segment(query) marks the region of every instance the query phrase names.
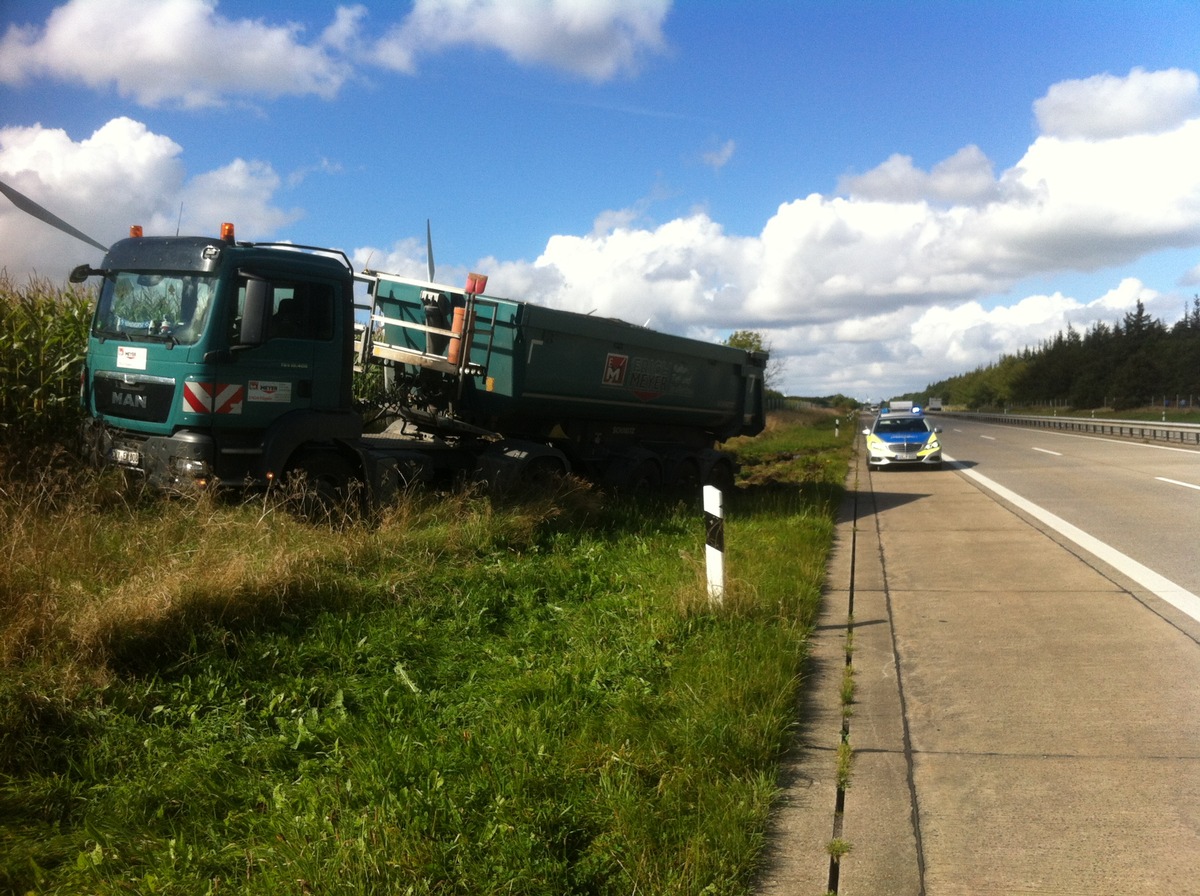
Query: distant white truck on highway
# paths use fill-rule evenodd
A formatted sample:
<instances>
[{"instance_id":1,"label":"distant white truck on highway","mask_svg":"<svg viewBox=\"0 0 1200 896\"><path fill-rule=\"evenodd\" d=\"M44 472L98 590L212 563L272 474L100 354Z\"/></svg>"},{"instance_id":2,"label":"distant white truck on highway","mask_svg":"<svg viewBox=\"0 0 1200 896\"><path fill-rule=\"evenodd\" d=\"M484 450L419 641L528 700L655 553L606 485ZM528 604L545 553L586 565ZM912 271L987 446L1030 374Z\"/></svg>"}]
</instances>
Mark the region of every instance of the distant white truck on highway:
<instances>
[{"instance_id":1,"label":"distant white truck on highway","mask_svg":"<svg viewBox=\"0 0 1200 896\"><path fill-rule=\"evenodd\" d=\"M927 402L926 406L926 410L931 412L942 411L943 409L943 397L930 397Z\"/></svg>"}]
</instances>

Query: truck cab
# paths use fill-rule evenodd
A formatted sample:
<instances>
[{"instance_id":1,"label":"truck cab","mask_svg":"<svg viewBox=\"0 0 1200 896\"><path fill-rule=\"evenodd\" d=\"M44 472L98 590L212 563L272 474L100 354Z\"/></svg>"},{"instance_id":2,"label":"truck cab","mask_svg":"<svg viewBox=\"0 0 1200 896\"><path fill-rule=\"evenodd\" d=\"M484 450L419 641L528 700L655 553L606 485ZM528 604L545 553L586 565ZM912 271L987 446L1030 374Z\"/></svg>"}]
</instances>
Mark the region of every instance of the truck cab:
<instances>
[{"instance_id":1,"label":"truck cab","mask_svg":"<svg viewBox=\"0 0 1200 896\"><path fill-rule=\"evenodd\" d=\"M231 225L224 225L221 237L143 237L136 231L110 248L99 268L77 267L72 280L98 275L103 281L89 337L81 399L90 418L84 438L93 460L140 471L154 487L176 488L217 478L229 482L270 479L285 472L301 448L337 452L339 443L361 435L361 418L352 408L353 328L353 272L344 254L291 246L236 243Z\"/></svg>"}]
</instances>

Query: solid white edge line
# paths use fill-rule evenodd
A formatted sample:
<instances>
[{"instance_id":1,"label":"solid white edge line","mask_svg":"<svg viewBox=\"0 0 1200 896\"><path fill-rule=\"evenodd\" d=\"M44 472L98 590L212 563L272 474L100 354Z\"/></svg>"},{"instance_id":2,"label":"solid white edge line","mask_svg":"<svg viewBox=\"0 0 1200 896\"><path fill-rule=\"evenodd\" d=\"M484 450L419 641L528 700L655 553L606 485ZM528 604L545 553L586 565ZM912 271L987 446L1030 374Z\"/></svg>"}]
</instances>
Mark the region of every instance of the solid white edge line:
<instances>
[{"instance_id":1,"label":"solid white edge line","mask_svg":"<svg viewBox=\"0 0 1200 896\"><path fill-rule=\"evenodd\" d=\"M1172 606L1200 623L1200 597L1176 584L1052 513L971 469L956 466L957 471L974 480L984 487L1046 525L1142 586ZM945 460L956 464L955 458L943 455Z\"/></svg>"}]
</instances>

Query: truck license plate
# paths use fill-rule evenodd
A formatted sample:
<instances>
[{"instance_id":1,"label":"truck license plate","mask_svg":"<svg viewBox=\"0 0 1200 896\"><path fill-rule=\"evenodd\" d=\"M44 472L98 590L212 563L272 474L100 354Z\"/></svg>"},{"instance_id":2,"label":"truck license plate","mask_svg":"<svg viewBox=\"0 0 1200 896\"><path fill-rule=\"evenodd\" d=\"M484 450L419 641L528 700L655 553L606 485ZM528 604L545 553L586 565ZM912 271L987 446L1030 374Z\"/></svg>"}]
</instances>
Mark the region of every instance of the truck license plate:
<instances>
[{"instance_id":1,"label":"truck license plate","mask_svg":"<svg viewBox=\"0 0 1200 896\"><path fill-rule=\"evenodd\" d=\"M136 450L120 448L113 448L112 455L114 461L119 464L133 466L137 466L139 462L140 458L139 452Z\"/></svg>"}]
</instances>

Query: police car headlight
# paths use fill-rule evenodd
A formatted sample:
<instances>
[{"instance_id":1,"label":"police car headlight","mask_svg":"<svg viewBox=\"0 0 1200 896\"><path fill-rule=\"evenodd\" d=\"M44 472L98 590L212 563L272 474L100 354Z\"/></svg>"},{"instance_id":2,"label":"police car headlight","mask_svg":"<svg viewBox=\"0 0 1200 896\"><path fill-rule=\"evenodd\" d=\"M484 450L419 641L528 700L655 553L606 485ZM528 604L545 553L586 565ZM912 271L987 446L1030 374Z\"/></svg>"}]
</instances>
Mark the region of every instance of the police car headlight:
<instances>
[{"instance_id":1,"label":"police car headlight","mask_svg":"<svg viewBox=\"0 0 1200 896\"><path fill-rule=\"evenodd\" d=\"M926 446L927 450L935 450L940 448L940 444L937 438L933 438L928 442Z\"/></svg>"}]
</instances>

